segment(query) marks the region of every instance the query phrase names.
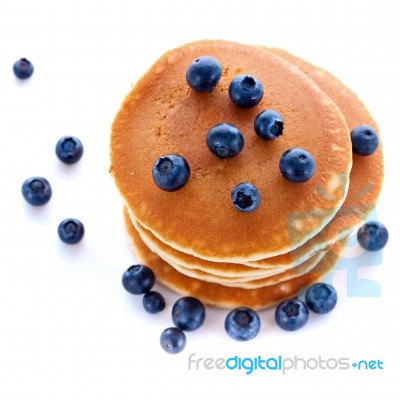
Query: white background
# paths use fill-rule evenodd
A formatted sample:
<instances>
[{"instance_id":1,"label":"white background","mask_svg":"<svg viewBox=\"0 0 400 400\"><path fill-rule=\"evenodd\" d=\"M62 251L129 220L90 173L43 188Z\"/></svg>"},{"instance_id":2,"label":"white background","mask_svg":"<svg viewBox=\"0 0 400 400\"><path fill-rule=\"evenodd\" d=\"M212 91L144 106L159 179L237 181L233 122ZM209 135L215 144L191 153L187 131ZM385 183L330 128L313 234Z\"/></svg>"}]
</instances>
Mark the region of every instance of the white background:
<instances>
[{"instance_id":1,"label":"white background","mask_svg":"<svg viewBox=\"0 0 400 400\"><path fill-rule=\"evenodd\" d=\"M72 399L226 398L233 394L236 398L258 396L283 399L345 398L399 398L399 359L397 354L399 331L399 215L398 211L399 153L400 68L398 39L399 35L400 3L396 1L295 1L167 1L1 0L0 7L0 166L1 181L0 234L0 399ZM133 82L165 51L189 41L205 38L217 38L284 48L334 73L361 97L378 123L383 137L386 173L383 192L377 209L379 220L387 225L391 239L382 254L383 262L376 266L360 268L358 275L378 282L382 291L380 297L348 297L346 270L337 271L332 279L339 293L338 306L332 314L319 318L313 316L306 327L295 333L283 332L273 324L273 310L261 311L262 330L254 341L239 343L229 338L222 327L226 311L209 309L204 327L187 335L187 346L181 354L173 356L164 353L158 342L161 331L171 325L170 308L178 296L159 286L169 302L167 310L153 317L142 310L141 299L124 292L120 281L123 271L136 261L124 232L120 200L108 172L109 163L108 150L110 126L121 102ZM193 352L195 359L209 357L313 357L382 360L384 370L336 370L290 371L284 376L278 371L255 371L249 376L243 371L188 369L188 357ZM50 180L54 193L50 203L40 208L30 207L22 198L20 188L24 178L40 174ZM85 145L84 157L76 166L64 166L55 158L55 142L64 135L76 135ZM67 246L59 241L56 230L59 222L66 217L77 217L85 223L86 236L78 246ZM13 77L12 64L22 56L34 62L35 71L30 80L22 82Z\"/></svg>"}]
</instances>

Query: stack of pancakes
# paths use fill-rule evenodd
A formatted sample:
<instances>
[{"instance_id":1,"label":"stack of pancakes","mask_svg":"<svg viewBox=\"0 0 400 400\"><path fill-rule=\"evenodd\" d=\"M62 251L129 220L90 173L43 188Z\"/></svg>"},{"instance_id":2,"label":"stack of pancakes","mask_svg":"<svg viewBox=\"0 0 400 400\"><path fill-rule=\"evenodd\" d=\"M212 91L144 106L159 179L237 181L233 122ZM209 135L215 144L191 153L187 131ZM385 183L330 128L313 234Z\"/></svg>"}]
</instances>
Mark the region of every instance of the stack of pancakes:
<instances>
[{"instance_id":1,"label":"stack of pancakes","mask_svg":"<svg viewBox=\"0 0 400 400\"><path fill-rule=\"evenodd\" d=\"M182 294L196 297L208 304L227 308L246 306L256 309L267 307L298 294L300 289L316 281L333 268L352 229L367 217L377 200L383 177L383 163L381 147L371 156L359 156L352 152L350 130L359 125L368 125L377 130L376 124L358 97L329 73L280 49L271 49L223 41L204 40L185 45L164 54L134 86L123 102L112 126L111 143L111 172L124 202L126 226L138 259L153 269L159 281ZM174 192L163 191L152 180L152 166L158 158L168 154L179 154L187 160L191 171L190 179L184 187ZM244 136L244 148L238 156L221 160L210 152L206 145L206 134L210 128L223 121L237 126ZM211 93L194 92L188 85L185 76L188 65L197 58L206 55L213 56L222 64L222 78ZM282 154L292 147L300 147L312 154L316 163L315 175L308 181L303 183L290 183L280 174L279 161ZM264 85L264 96L260 104L250 109L240 109L231 102L228 92L230 82L238 73L256 76ZM284 134L274 141L264 141L255 134L253 124L258 113L268 109L278 111L284 119ZM231 190L244 180L258 187L261 199L260 205L254 212L239 212L231 203Z\"/></svg>"}]
</instances>

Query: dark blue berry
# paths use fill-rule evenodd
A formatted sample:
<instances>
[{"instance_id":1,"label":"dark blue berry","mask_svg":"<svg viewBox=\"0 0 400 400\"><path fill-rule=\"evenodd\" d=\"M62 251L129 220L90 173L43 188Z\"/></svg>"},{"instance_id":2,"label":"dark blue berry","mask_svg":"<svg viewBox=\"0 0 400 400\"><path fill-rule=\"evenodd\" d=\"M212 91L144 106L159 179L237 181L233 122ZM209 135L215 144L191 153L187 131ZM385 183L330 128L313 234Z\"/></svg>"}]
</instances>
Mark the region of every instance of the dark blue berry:
<instances>
[{"instance_id":1,"label":"dark blue berry","mask_svg":"<svg viewBox=\"0 0 400 400\"><path fill-rule=\"evenodd\" d=\"M376 221L369 221L359 228L357 234L357 238L360 246L369 251L377 251L382 249L386 244L388 240L389 236L387 228L381 223Z\"/></svg>"},{"instance_id":2,"label":"dark blue berry","mask_svg":"<svg viewBox=\"0 0 400 400\"><path fill-rule=\"evenodd\" d=\"M186 337L183 331L176 327L169 327L163 331L160 337L160 342L161 346L167 353L172 354L176 354L181 352L184 348L186 344Z\"/></svg>"},{"instance_id":3,"label":"dark blue berry","mask_svg":"<svg viewBox=\"0 0 400 400\"><path fill-rule=\"evenodd\" d=\"M30 77L33 73L34 71L34 67L32 63L28 60L25 58L21 58L14 63L13 68L14 74L20 79L26 79Z\"/></svg>"},{"instance_id":4,"label":"dark blue berry","mask_svg":"<svg viewBox=\"0 0 400 400\"><path fill-rule=\"evenodd\" d=\"M366 156L373 154L379 146L379 138L377 132L371 127L366 125L358 126L351 131L351 136L352 146L353 152L359 155Z\"/></svg>"},{"instance_id":5,"label":"dark blue berry","mask_svg":"<svg viewBox=\"0 0 400 400\"><path fill-rule=\"evenodd\" d=\"M183 330L190 331L196 330L204 323L205 317L205 308L201 301L195 298L191 297L182 297L175 302L172 309L172 319L174 324L179 328Z\"/></svg>"},{"instance_id":6,"label":"dark blue berry","mask_svg":"<svg viewBox=\"0 0 400 400\"><path fill-rule=\"evenodd\" d=\"M81 159L83 152L83 147L81 142L78 138L71 136L65 136L58 141L56 145L56 149L55 149L57 157L63 162L67 164L73 164L77 162Z\"/></svg>"},{"instance_id":7,"label":"dark blue berry","mask_svg":"<svg viewBox=\"0 0 400 400\"><path fill-rule=\"evenodd\" d=\"M211 92L220 80L222 73L222 68L219 62L214 58L210 56L202 56L193 61L189 66L186 72L186 79L189 85L193 90L201 92Z\"/></svg>"},{"instance_id":8,"label":"dark blue berry","mask_svg":"<svg viewBox=\"0 0 400 400\"><path fill-rule=\"evenodd\" d=\"M225 320L225 329L228 335L234 339L242 341L246 341L252 339L257 336L260 330L260 319L257 313L253 310L249 308L245 307L239 307L229 312Z\"/></svg>"},{"instance_id":9,"label":"dark blue berry","mask_svg":"<svg viewBox=\"0 0 400 400\"><path fill-rule=\"evenodd\" d=\"M73 218L67 218L60 223L58 227L58 234L60 238L64 243L71 244L76 244L81 241L84 235L84 226L80 220Z\"/></svg>"},{"instance_id":10,"label":"dark blue berry","mask_svg":"<svg viewBox=\"0 0 400 400\"><path fill-rule=\"evenodd\" d=\"M258 191L256 187L251 184L247 182L242 182L235 187L232 191L231 195L231 199L236 209L240 211L249 212L253 211L259 206L260 202L260 196Z\"/></svg>"},{"instance_id":11,"label":"dark blue berry","mask_svg":"<svg viewBox=\"0 0 400 400\"><path fill-rule=\"evenodd\" d=\"M275 139L283 134L284 122L282 116L277 112L273 110L265 110L258 114L255 120L254 125L254 129L259 137L265 140L271 140Z\"/></svg>"},{"instance_id":12,"label":"dark blue berry","mask_svg":"<svg viewBox=\"0 0 400 400\"><path fill-rule=\"evenodd\" d=\"M125 271L122 277L122 283L125 289L130 293L138 295L143 294L149 292L154 285L155 281L155 276L152 270L148 267L141 264L131 266Z\"/></svg>"},{"instance_id":13,"label":"dark blue berry","mask_svg":"<svg viewBox=\"0 0 400 400\"><path fill-rule=\"evenodd\" d=\"M285 301L284 301L278 305L275 311L275 320L278 326L284 330L289 331L294 331L299 329L305 325L308 320L309 316L309 312L307 307L305 303L298 299L290 299Z\"/></svg>"},{"instance_id":14,"label":"dark blue berry","mask_svg":"<svg viewBox=\"0 0 400 400\"><path fill-rule=\"evenodd\" d=\"M227 123L221 123L216 125L209 130L207 134L206 141L207 146L211 152L220 158L229 158L234 156L240 153L244 146L244 139L242 133L234 125Z\"/></svg>"},{"instance_id":15,"label":"dark blue berry","mask_svg":"<svg viewBox=\"0 0 400 400\"><path fill-rule=\"evenodd\" d=\"M152 314L157 313L161 311L165 308L165 300L163 296L158 292L154 291L149 291L143 295L143 306L147 312L151 313Z\"/></svg>"},{"instance_id":16,"label":"dark blue berry","mask_svg":"<svg viewBox=\"0 0 400 400\"><path fill-rule=\"evenodd\" d=\"M22 194L26 201L30 204L36 206L40 206L46 204L50 200L52 193L51 187L49 183L45 178L41 177L33 177L26 179L23 183L21 188Z\"/></svg>"},{"instance_id":17,"label":"dark blue berry","mask_svg":"<svg viewBox=\"0 0 400 400\"><path fill-rule=\"evenodd\" d=\"M307 181L314 175L315 171L315 162L313 158L310 153L303 149L299 148L293 148L286 151L281 157L279 165L280 170L285 179L291 182L297 183L301 183Z\"/></svg>"},{"instance_id":18,"label":"dark blue berry","mask_svg":"<svg viewBox=\"0 0 400 400\"><path fill-rule=\"evenodd\" d=\"M332 285L325 283L315 283L308 288L305 295L305 301L310 310L316 313L323 314L327 313L333 310L336 305L337 301L337 295L336 291Z\"/></svg>"},{"instance_id":19,"label":"dark blue berry","mask_svg":"<svg viewBox=\"0 0 400 400\"><path fill-rule=\"evenodd\" d=\"M263 97L264 91L262 84L257 78L250 75L243 74L235 77L232 81L229 87L229 94L230 98L234 104L241 108L250 108L255 106L260 103Z\"/></svg>"},{"instance_id":20,"label":"dark blue berry","mask_svg":"<svg viewBox=\"0 0 400 400\"><path fill-rule=\"evenodd\" d=\"M181 188L188 182L190 175L190 168L186 160L182 156L178 155L166 155L161 157L155 162L153 166L152 173L153 179L157 186L162 189L166 191L175 191Z\"/></svg>"}]
</instances>

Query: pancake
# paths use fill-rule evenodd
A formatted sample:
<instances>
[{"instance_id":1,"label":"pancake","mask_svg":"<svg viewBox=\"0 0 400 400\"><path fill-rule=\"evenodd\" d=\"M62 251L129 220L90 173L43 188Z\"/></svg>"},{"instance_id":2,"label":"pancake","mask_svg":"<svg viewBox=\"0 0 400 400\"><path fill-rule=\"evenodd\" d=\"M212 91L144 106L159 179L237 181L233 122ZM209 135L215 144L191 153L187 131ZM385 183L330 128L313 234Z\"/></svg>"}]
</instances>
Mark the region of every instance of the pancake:
<instances>
[{"instance_id":1,"label":"pancake","mask_svg":"<svg viewBox=\"0 0 400 400\"><path fill-rule=\"evenodd\" d=\"M167 259L173 263L178 264L187 269L194 269L202 271L206 273L232 278L249 277L255 277L266 276L267 273L273 274L281 272L291 267L290 263L288 266L272 268L264 268L250 267L242 264L221 262L219 263L205 260L179 251L169 246L155 237L150 231L146 229L129 213L132 222L142 239L149 248L165 260Z\"/></svg>"},{"instance_id":2,"label":"pancake","mask_svg":"<svg viewBox=\"0 0 400 400\"><path fill-rule=\"evenodd\" d=\"M294 260L301 262L308 254L312 254L321 243L332 242L337 234L345 231L347 235L350 229L366 219L376 203L382 186L384 169L382 147L381 139L377 150L371 155L366 157L353 153L353 163L350 175L350 184L347 196L341 208L326 228L302 246L294 250L291 254ZM344 116L350 131L360 125L370 125L379 134L378 126L363 103L353 91L346 86L338 79L330 73L312 64L281 49L268 49L300 69L316 82L319 87L338 105ZM259 267L268 266L277 260L268 259L248 264Z\"/></svg>"},{"instance_id":3,"label":"pancake","mask_svg":"<svg viewBox=\"0 0 400 400\"><path fill-rule=\"evenodd\" d=\"M251 268L238 264L217 263L207 262L210 264L214 264L215 268L211 272L196 268L192 264L189 268L179 264L169 257L168 252L164 251L159 252L157 248L154 248L152 241L149 241L148 232L137 223L130 214L131 221L138 234L147 247L174 268L185 275L210 282L219 283L229 286L234 286L247 288L265 286L271 282L276 283L285 279L289 279L292 277L311 270L322 257L325 252L319 252L303 263L293 268L276 268L265 269ZM230 276L226 276L226 272L223 268L217 269L220 264L227 264L223 267L229 267ZM169 249L172 253L175 249ZM197 259L196 260L204 261L205 260ZM233 274L236 269L236 275Z\"/></svg>"},{"instance_id":4,"label":"pancake","mask_svg":"<svg viewBox=\"0 0 400 400\"><path fill-rule=\"evenodd\" d=\"M304 287L322 279L323 276L334 268L342 250L342 243L337 243L322 259L313 270L290 280L273 285L256 289L246 289L229 287L192 278L178 272L154 253L146 246L133 226L127 211L124 215L127 231L135 254L139 262L149 266L155 273L157 281L169 288L182 295L194 296L207 305L230 309L235 307L246 306L257 310L269 307L279 303L285 299L297 296Z\"/></svg>"},{"instance_id":5,"label":"pancake","mask_svg":"<svg viewBox=\"0 0 400 400\"><path fill-rule=\"evenodd\" d=\"M130 213L131 220L135 228L146 245L163 259L172 265L178 265L182 270L191 269L202 271L208 274L231 278L238 278L256 279L260 277L272 276L298 266L306 262L309 258L322 251L326 251L337 241L342 239L348 235L352 228L344 229L336 235L329 234L330 241L325 243L318 244L307 253L304 253L303 257L290 261L292 258L290 253L285 255L287 258L287 263L279 265L277 259L282 260L286 259L284 255L272 257L273 261L268 265L269 259L266 259L251 263L240 264L208 261L179 251L169 246L155 237L152 233L143 227ZM296 254L302 254L299 249L305 247L304 245L295 250Z\"/></svg>"},{"instance_id":6,"label":"pancake","mask_svg":"<svg viewBox=\"0 0 400 400\"><path fill-rule=\"evenodd\" d=\"M276 274L270 274L264 277L238 278L221 277L219 276L210 274L200 270L185 268L167 259L162 259L179 272L187 276L207 282L211 282L220 284L224 286L250 289L264 287L286 281L311 271L323 257L325 253L324 252L320 252L298 266Z\"/></svg>"},{"instance_id":7,"label":"pancake","mask_svg":"<svg viewBox=\"0 0 400 400\"><path fill-rule=\"evenodd\" d=\"M221 41L201 41L170 51L158 60L135 86L125 99L113 123L111 139L111 173L127 207L140 224L168 246L203 259L220 262L244 263L283 254L300 246L324 228L341 206L347 193L352 159L349 131L341 111L318 87L315 83L298 69L271 52L256 47ZM188 184L177 192L163 192L153 182L151 172L153 164L158 157L173 153L186 157L191 169L191 176ZM209 152L205 144L205 135L212 126L221 122L231 122L241 130L245 139L245 147L239 155L231 159L220 160ZM215 56L223 66L222 79L212 93L198 93L191 90L185 80L186 67L201 54ZM301 147L313 154L317 167L315 175L306 183L296 184L284 180L279 170L279 159L283 152L292 147ZM249 110L238 109L229 99L228 87L233 77L240 73L252 74L261 80L265 89L265 97L259 105ZM266 142L258 138L252 129L255 116L263 109L275 109L281 113L285 121L284 135L277 140ZM230 194L233 187L242 181L249 181L259 188L261 196L260 208L250 213L239 213L230 202Z\"/></svg>"}]
</instances>

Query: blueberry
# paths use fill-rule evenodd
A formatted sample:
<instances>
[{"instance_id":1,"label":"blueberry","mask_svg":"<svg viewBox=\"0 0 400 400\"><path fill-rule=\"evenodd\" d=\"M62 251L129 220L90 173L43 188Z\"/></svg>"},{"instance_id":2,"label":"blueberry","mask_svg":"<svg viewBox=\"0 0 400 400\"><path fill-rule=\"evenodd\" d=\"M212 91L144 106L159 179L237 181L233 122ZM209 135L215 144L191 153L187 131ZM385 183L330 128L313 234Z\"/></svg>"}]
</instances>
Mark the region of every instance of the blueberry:
<instances>
[{"instance_id":1,"label":"blueberry","mask_svg":"<svg viewBox=\"0 0 400 400\"><path fill-rule=\"evenodd\" d=\"M162 189L166 191L175 191L181 188L188 182L190 175L190 168L185 158L179 155L165 155L156 160L153 166L152 173L153 179L157 186Z\"/></svg>"},{"instance_id":2,"label":"blueberry","mask_svg":"<svg viewBox=\"0 0 400 400\"><path fill-rule=\"evenodd\" d=\"M122 283L125 289L130 293L138 295L143 294L149 292L154 285L155 281L155 276L152 270L148 267L141 264L131 266L125 271L122 277Z\"/></svg>"},{"instance_id":3,"label":"blueberry","mask_svg":"<svg viewBox=\"0 0 400 400\"><path fill-rule=\"evenodd\" d=\"M249 308L245 307L239 307L229 312L225 320L225 329L228 335L234 339L242 341L246 341L252 339L258 335L260 328L260 319L257 313L253 310Z\"/></svg>"},{"instance_id":4,"label":"blueberry","mask_svg":"<svg viewBox=\"0 0 400 400\"><path fill-rule=\"evenodd\" d=\"M366 156L373 154L379 146L379 138L377 133L372 127L365 125L360 125L355 128L351 131L351 135L352 147L353 152L359 155Z\"/></svg>"},{"instance_id":5,"label":"blueberry","mask_svg":"<svg viewBox=\"0 0 400 400\"><path fill-rule=\"evenodd\" d=\"M58 227L58 234L60 238L64 243L71 244L76 244L81 241L84 235L84 226L80 220L73 218L67 218L60 223Z\"/></svg>"},{"instance_id":6,"label":"blueberry","mask_svg":"<svg viewBox=\"0 0 400 400\"><path fill-rule=\"evenodd\" d=\"M28 60L25 58L21 58L14 63L13 68L14 74L20 79L26 79L28 78L32 75L34 71L34 67L32 63Z\"/></svg>"},{"instance_id":7,"label":"blueberry","mask_svg":"<svg viewBox=\"0 0 400 400\"><path fill-rule=\"evenodd\" d=\"M305 301L310 310L316 313L323 314L327 313L333 310L336 305L337 301L337 295L336 291L332 285L325 283L315 283L308 288L305 295Z\"/></svg>"},{"instance_id":8,"label":"blueberry","mask_svg":"<svg viewBox=\"0 0 400 400\"><path fill-rule=\"evenodd\" d=\"M257 78L250 75L243 74L235 77L232 81L229 87L229 95L232 102L236 105L241 108L250 108L255 106L260 103L263 97L264 91L262 84Z\"/></svg>"},{"instance_id":9,"label":"blueberry","mask_svg":"<svg viewBox=\"0 0 400 400\"><path fill-rule=\"evenodd\" d=\"M308 180L314 175L315 171L315 162L313 158L310 153L303 149L299 148L292 148L283 153L280 160L279 167L282 174L288 181L296 183L300 183L304 182Z\"/></svg>"},{"instance_id":10,"label":"blueberry","mask_svg":"<svg viewBox=\"0 0 400 400\"><path fill-rule=\"evenodd\" d=\"M21 188L22 194L26 201L30 204L36 206L40 206L46 204L50 200L52 193L51 187L49 183L45 178L41 177L33 177L26 179L23 183Z\"/></svg>"},{"instance_id":11,"label":"blueberry","mask_svg":"<svg viewBox=\"0 0 400 400\"><path fill-rule=\"evenodd\" d=\"M261 139L268 140L272 140L278 137L283 134L284 122L282 116L277 112L273 110L265 110L258 114L255 120L254 125L254 129L257 134Z\"/></svg>"},{"instance_id":12,"label":"blueberry","mask_svg":"<svg viewBox=\"0 0 400 400\"><path fill-rule=\"evenodd\" d=\"M157 313L161 311L165 308L165 300L163 296L158 292L154 291L149 291L143 295L143 306L147 312L151 313L152 314Z\"/></svg>"},{"instance_id":13,"label":"blueberry","mask_svg":"<svg viewBox=\"0 0 400 400\"><path fill-rule=\"evenodd\" d=\"M183 330L192 331L198 329L204 323L205 317L205 308L201 301L193 297L182 297L175 302L172 309L172 319L174 324L179 328Z\"/></svg>"},{"instance_id":14,"label":"blueberry","mask_svg":"<svg viewBox=\"0 0 400 400\"><path fill-rule=\"evenodd\" d=\"M219 62L214 58L210 56L202 56L193 61L189 66L186 72L186 79L189 85L193 90L201 92L211 92L220 80L222 73L222 68Z\"/></svg>"},{"instance_id":15,"label":"blueberry","mask_svg":"<svg viewBox=\"0 0 400 400\"><path fill-rule=\"evenodd\" d=\"M289 331L294 331L299 329L305 325L308 320L309 316L309 312L307 307L305 303L298 299L290 299L285 301L284 301L278 305L275 311L275 320L278 326L284 330Z\"/></svg>"},{"instance_id":16,"label":"blueberry","mask_svg":"<svg viewBox=\"0 0 400 400\"><path fill-rule=\"evenodd\" d=\"M359 228L357 234L357 238L360 246L369 251L377 251L382 249L386 244L388 240L389 236L387 228L381 223L376 221L369 221Z\"/></svg>"},{"instance_id":17,"label":"blueberry","mask_svg":"<svg viewBox=\"0 0 400 400\"><path fill-rule=\"evenodd\" d=\"M63 162L67 164L73 164L77 162L81 159L83 152L83 147L81 142L78 138L71 136L65 136L60 139L57 143L55 149L57 157Z\"/></svg>"},{"instance_id":18,"label":"blueberry","mask_svg":"<svg viewBox=\"0 0 400 400\"><path fill-rule=\"evenodd\" d=\"M174 327L169 327L163 331L160 337L160 342L161 346L167 353L172 354L176 354L181 352L184 348L186 344L186 337L184 333L180 328Z\"/></svg>"},{"instance_id":19,"label":"blueberry","mask_svg":"<svg viewBox=\"0 0 400 400\"><path fill-rule=\"evenodd\" d=\"M227 123L221 123L212 127L208 132L206 138L206 142L207 146L211 152L220 158L229 158L234 156L240 153L244 146L244 139L242 133L234 125Z\"/></svg>"},{"instance_id":20,"label":"blueberry","mask_svg":"<svg viewBox=\"0 0 400 400\"><path fill-rule=\"evenodd\" d=\"M231 195L231 199L236 209L240 211L249 212L253 211L259 206L260 202L260 196L258 191L256 187L251 184L247 182L242 182L235 187L232 191Z\"/></svg>"}]
</instances>

